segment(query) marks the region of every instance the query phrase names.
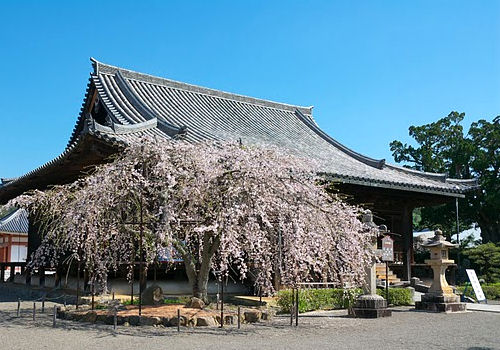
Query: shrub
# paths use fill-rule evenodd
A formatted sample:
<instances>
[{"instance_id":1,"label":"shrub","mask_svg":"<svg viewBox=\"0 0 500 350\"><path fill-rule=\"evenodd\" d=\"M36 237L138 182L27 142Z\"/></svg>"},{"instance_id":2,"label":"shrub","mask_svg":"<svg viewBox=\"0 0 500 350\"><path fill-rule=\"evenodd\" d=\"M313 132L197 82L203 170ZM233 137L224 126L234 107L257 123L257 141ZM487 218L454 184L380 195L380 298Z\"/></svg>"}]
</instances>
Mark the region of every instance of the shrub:
<instances>
[{"instance_id":1,"label":"shrub","mask_svg":"<svg viewBox=\"0 0 500 350\"><path fill-rule=\"evenodd\" d=\"M327 289L303 289L299 290L299 312L304 312L323 309L331 309L346 308L352 306L357 296L361 294L361 289L351 289L329 288ZM277 293L277 304L280 308L280 312L285 313L290 312L292 296L292 290L288 289L286 290L282 290Z\"/></svg>"},{"instance_id":2,"label":"shrub","mask_svg":"<svg viewBox=\"0 0 500 350\"><path fill-rule=\"evenodd\" d=\"M412 305L413 301L412 297L411 290L406 288L389 288L389 297L388 304L391 304L395 306ZM385 298L386 297L386 293L385 289L377 289L377 294Z\"/></svg>"},{"instance_id":3,"label":"shrub","mask_svg":"<svg viewBox=\"0 0 500 350\"><path fill-rule=\"evenodd\" d=\"M492 242L484 244L466 250L462 253L464 257L464 265L466 265L465 259L469 260L472 268L476 270L479 278L483 278L488 283L500 283L500 244L496 245Z\"/></svg>"},{"instance_id":4,"label":"shrub","mask_svg":"<svg viewBox=\"0 0 500 350\"><path fill-rule=\"evenodd\" d=\"M483 290L487 299L500 299L500 283L494 283L496 284L491 284L483 286Z\"/></svg>"},{"instance_id":5,"label":"shrub","mask_svg":"<svg viewBox=\"0 0 500 350\"><path fill-rule=\"evenodd\" d=\"M486 298L492 300L496 299L500 299L500 283L495 283L493 284L487 284L481 285L482 288ZM474 293L473 288L469 285L467 289L466 296L476 299ZM465 289L465 286L461 286L457 288L459 292L463 294Z\"/></svg>"}]
</instances>

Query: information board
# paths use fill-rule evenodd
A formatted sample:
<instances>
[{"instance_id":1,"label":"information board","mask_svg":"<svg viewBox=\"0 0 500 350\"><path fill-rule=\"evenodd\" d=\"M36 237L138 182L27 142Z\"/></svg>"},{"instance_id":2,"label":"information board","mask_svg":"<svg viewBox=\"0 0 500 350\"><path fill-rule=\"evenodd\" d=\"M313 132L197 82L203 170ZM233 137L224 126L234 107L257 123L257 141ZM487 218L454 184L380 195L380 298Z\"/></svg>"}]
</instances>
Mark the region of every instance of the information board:
<instances>
[{"instance_id":1,"label":"information board","mask_svg":"<svg viewBox=\"0 0 500 350\"><path fill-rule=\"evenodd\" d=\"M390 236L384 236L382 240L382 255L381 260L384 261L394 261L394 257L393 240Z\"/></svg>"},{"instance_id":2,"label":"information board","mask_svg":"<svg viewBox=\"0 0 500 350\"><path fill-rule=\"evenodd\" d=\"M476 273L474 269L466 269L467 274L474 291L476 298L479 301L477 302L486 301L486 298L484 294L481 286L478 280Z\"/></svg>"}]
</instances>

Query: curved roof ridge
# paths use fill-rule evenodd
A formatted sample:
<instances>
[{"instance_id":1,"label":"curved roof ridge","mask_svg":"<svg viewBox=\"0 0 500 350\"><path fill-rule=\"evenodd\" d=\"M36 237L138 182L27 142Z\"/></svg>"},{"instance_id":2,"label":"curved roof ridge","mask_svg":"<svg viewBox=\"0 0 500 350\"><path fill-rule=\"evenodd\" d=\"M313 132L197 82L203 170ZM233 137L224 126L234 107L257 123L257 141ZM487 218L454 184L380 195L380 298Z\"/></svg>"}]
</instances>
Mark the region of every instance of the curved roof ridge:
<instances>
[{"instance_id":1,"label":"curved roof ridge","mask_svg":"<svg viewBox=\"0 0 500 350\"><path fill-rule=\"evenodd\" d=\"M154 84L164 86L166 86L192 92L203 93L212 96L234 100L246 103L254 104L287 111L293 112L297 109L312 119L312 106L308 107L295 105L264 99L257 98L249 96L205 87L193 84L186 83L174 80L134 71L111 65L100 62L93 58L91 58L95 74L114 74L118 71L126 78Z\"/></svg>"},{"instance_id":2,"label":"curved roof ridge","mask_svg":"<svg viewBox=\"0 0 500 350\"><path fill-rule=\"evenodd\" d=\"M89 120L88 126L92 131L96 131L115 134L120 135L134 133L151 129L157 127L157 120L156 118L148 120L144 122L127 125L118 124L116 123L112 123L111 126L103 125L99 123L90 117Z\"/></svg>"},{"instance_id":3,"label":"curved roof ridge","mask_svg":"<svg viewBox=\"0 0 500 350\"><path fill-rule=\"evenodd\" d=\"M444 183L457 184L466 185L470 185L474 188L478 186L479 182L478 183L478 178L467 179L463 179L449 178L446 173L434 173L422 171L417 170L400 166L393 164L386 164L386 166L395 170L421 176L437 181Z\"/></svg>"},{"instance_id":4,"label":"curved roof ridge","mask_svg":"<svg viewBox=\"0 0 500 350\"><path fill-rule=\"evenodd\" d=\"M122 92L132 105L135 108L145 117L150 120L152 119L156 119L157 117L153 111L147 106L139 100L138 96L132 92L132 90L119 70L115 74L115 79L118 86L122 91Z\"/></svg>"},{"instance_id":5,"label":"curved roof ridge","mask_svg":"<svg viewBox=\"0 0 500 350\"><path fill-rule=\"evenodd\" d=\"M479 180L478 178L466 179L462 179L448 178L447 177L446 182L451 183L462 184L466 185L479 186Z\"/></svg>"},{"instance_id":6,"label":"curved roof ridge","mask_svg":"<svg viewBox=\"0 0 500 350\"><path fill-rule=\"evenodd\" d=\"M396 170L412 174L414 174L426 177L435 180L443 182L445 182L447 178L447 174L445 173L435 173L422 171L404 167L389 163L385 165L388 167Z\"/></svg>"},{"instance_id":7,"label":"curved roof ridge","mask_svg":"<svg viewBox=\"0 0 500 350\"><path fill-rule=\"evenodd\" d=\"M141 113L145 117L149 120L155 120L155 127L158 126L161 130L167 134L172 137L178 134L184 134L187 130L187 126L183 125L178 127L160 119L149 106L146 105L142 100L132 89L129 84L123 76L119 69L115 74L115 79L118 86L121 90L124 95L129 101L135 109Z\"/></svg>"},{"instance_id":8,"label":"curved roof ridge","mask_svg":"<svg viewBox=\"0 0 500 350\"><path fill-rule=\"evenodd\" d=\"M301 121L305 123L306 125L327 142L348 155L365 164L379 169L382 169L385 164L385 159L378 160L361 154L347 147L330 136L323 131L316 123L312 121L308 118L300 111L296 109L295 113Z\"/></svg>"}]
</instances>

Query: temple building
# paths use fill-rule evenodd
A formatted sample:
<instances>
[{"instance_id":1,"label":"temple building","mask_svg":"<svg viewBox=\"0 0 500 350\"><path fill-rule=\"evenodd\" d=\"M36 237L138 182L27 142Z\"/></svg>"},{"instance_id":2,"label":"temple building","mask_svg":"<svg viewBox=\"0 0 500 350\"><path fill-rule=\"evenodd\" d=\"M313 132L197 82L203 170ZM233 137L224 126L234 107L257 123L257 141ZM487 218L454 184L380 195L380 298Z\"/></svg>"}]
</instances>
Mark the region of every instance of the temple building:
<instances>
[{"instance_id":1,"label":"temple building","mask_svg":"<svg viewBox=\"0 0 500 350\"><path fill-rule=\"evenodd\" d=\"M28 233L28 213L23 209L19 209L12 212L4 217L0 218L0 263L19 262L25 262L27 257Z\"/></svg>"},{"instance_id":2,"label":"temple building","mask_svg":"<svg viewBox=\"0 0 500 350\"><path fill-rule=\"evenodd\" d=\"M107 158L138 138L148 135L168 139L182 139L190 142L231 140L251 145L279 147L299 156L315 159L321 164L321 173L334 183L339 192L348 196L349 200L373 210L379 224L385 224L391 231L399 234L395 243L401 278L407 280L411 277L412 249L412 210L417 207L437 205L463 196L466 192L477 188L476 180L457 180L447 178L445 174L425 173L404 168L362 155L342 145L319 128L313 117L313 108L274 102L201 87L135 72L105 64L92 59L93 71L90 76L82 108L66 148L61 155L38 168L18 178L6 181L0 187L0 205L30 189L44 189L51 185L72 182L90 166L105 162ZM31 224L29 250L37 248L36 229Z\"/></svg>"}]
</instances>

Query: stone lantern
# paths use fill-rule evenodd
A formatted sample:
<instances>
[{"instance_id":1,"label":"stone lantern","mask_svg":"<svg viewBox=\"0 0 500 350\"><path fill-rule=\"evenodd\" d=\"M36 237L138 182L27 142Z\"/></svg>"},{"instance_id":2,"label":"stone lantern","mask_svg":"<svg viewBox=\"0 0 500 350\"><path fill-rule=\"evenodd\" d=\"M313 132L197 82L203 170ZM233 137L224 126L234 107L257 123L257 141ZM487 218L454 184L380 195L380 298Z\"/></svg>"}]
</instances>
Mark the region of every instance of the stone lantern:
<instances>
[{"instance_id":1,"label":"stone lantern","mask_svg":"<svg viewBox=\"0 0 500 350\"><path fill-rule=\"evenodd\" d=\"M466 305L460 302L459 296L455 295L452 288L448 284L445 277L445 270L455 262L449 259L449 248L459 246L447 241L442 234L442 230L435 230L435 236L426 243L421 246L429 248L431 257L424 261L433 269L433 282L428 292L423 295L420 302L416 302L415 306L417 310L424 310L438 312L446 312L465 311Z\"/></svg>"},{"instance_id":2,"label":"stone lantern","mask_svg":"<svg viewBox=\"0 0 500 350\"><path fill-rule=\"evenodd\" d=\"M371 318L388 317L392 315L392 311L387 308L387 301L382 297L376 294L376 259L374 259L366 268L366 280L363 286L363 292L365 293L357 298L353 307L349 309L349 315L353 317L364 318ZM373 221L373 216L370 210L366 210L363 216L362 220L365 225L371 228L378 228L377 226ZM375 253L377 246L376 238L372 243L372 249ZM382 232L384 229L379 228Z\"/></svg>"}]
</instances>

